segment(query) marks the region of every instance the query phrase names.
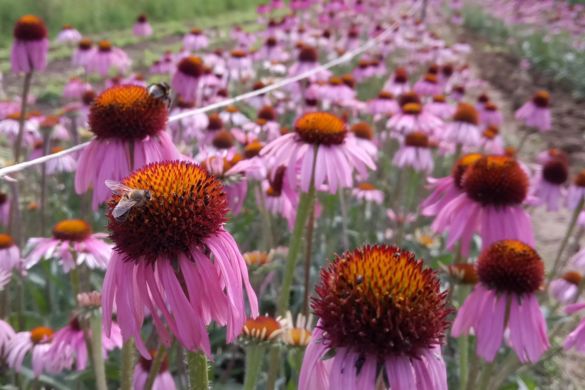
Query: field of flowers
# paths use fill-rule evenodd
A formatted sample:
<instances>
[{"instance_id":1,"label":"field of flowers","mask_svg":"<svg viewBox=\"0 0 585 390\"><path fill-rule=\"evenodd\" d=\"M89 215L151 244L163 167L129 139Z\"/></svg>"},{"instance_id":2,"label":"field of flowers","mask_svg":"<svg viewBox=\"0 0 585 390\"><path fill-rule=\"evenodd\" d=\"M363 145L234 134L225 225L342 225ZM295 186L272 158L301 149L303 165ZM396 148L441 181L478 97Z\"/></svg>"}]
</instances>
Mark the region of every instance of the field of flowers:
<instances>
[{"instance_id":1,"label":"field of flowers","mask_svg":"<svg viewBox=\"0 0 585 390\"><path fill-rule=\"evenodd\" d=\"M0 387L10 389L361 389L579 389L585 386L581 368L585 351L584 288L585 250L579 250L585 231L585 161L582 113L585 7L562 1L496 0L489 8L484 1L436 0L273 0L256 6L257 2L202 2L194 8L179 0L173 12L146 2L122 2L119 19L108 20L114 6L104 1L86 30L81 22L52 32L59 12L36 4L13 18L11 45L0 53L0 336ZM82 14L70 11L59 24L82 20Z\"/></svg>"}]
</instances>

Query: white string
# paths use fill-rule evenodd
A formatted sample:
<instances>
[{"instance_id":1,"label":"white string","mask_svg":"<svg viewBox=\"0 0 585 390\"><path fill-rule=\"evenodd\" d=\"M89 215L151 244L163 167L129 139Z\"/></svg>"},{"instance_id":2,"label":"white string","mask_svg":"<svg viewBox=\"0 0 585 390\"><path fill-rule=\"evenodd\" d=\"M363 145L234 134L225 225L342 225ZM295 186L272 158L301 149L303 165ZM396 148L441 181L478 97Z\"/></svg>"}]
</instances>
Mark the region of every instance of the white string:
<instances>
[{"instance_id":1,"label":"white string","mask_svg":"<svg viewBox=\"0 0 585 390\"><path fill-rule=\"evenodd\" d=\"M307 71L292 77L286 78L260 89L245 93L232 98L223 100L204 107L198 108L180 113L169 117L169 122L173 122L188 117L225 107L244 100L261 95L310 77L318 73L349 61L368 50L386 38L398 26L399 22L395 22L378 35L357 48L347 52L341 56L324 64L319 65ZM15 180L5 175L20 171L36 165L42 164L48 161L59 158L83 149L89 145L91 141L61 151L0 169L0 178L4 178L11 181ZM409 11L407 16L412 16L422 4L418 0Z\"/></svg>"}]
</instances>

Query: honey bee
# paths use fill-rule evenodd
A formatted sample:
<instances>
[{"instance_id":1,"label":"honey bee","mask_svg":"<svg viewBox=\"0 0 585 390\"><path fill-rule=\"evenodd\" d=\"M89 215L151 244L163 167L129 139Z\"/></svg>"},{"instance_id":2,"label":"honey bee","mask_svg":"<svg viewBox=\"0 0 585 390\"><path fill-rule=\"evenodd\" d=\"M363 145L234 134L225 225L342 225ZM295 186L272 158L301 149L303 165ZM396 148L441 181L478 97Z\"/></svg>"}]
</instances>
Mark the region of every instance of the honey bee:
<instances>
[{"instance_id":1,"label":"honey bee","mask_svg":"<svg viewBox=\"0 0 585 390\"><path fill-rule=\"evenodd\" d=\"M133 189L115 181L110 180L106 180L105 184L115 195L121 195L121 199L112 211L112 215L117 222L122 222L127 218L127 214L132 207L141 207L151 200L151 194L149 190Z\"/></svg>"},{"instance_id":2,"label":"honey bee","mask_svg":"<svg viewBox=\"0 0 585 390\"><path fill-rule=\"evenodd\" d=\"M148 85L147 90L148 94L154 98L160 100L166 104L169 111L174 102L174 93L169 85L165 81L160 83L156 83Z\"/></svg>"}]
</instances>

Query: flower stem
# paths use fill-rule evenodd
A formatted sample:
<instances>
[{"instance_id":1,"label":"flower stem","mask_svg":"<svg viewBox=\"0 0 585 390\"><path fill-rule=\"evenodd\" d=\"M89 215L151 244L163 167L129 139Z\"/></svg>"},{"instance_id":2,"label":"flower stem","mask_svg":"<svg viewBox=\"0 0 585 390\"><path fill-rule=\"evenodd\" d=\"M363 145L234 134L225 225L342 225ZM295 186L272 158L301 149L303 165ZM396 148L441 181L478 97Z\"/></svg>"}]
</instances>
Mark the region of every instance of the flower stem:
<instances>
[{"instance_id":1,"label":"flower stem","mask_svg":"<svg viewBox=\"0 0 585 390\"><path fill-rule=\"evenodd\" d=\"M531 135L535 132L531 129L526 129L526 130L520 140L518 145L516 149L516 153L519 155L525 144L530 135Z\"/></svg>"},{"instance_id":2,"label":"flower stem","mask_svg":"<svg viewBox=\"0 0 585 390\"><path fill-rule=\"evenodd\" d=\"M347 250L349 247L349 240L348 227L347 202L346 202L343 189L339 189L339 196L340 206L342 217L342 245L344 250Z\"/></svg>"},{"instance_id":3,"label":"flower stem","mask_svg":"<svg viewBox=\"0 0 585 390\"><path fill-rule=\"evenodd\" d=\"M81 292L80 289L80 284L79 271L77 266L74 266L70 271L70 279L74 298L78 296L77 295Z\"/></svg>"},{"instance_id":4,"label":"flower stem","mask_svg":"<svg viewBox=\"0 0 585 390\"><path fill-rule=\"evenodd\" d=\"M479 386L476 388L479 390L486 390L491 389L487 386L491 378L495 363L485 363L483 367L482 373L480 377Z\"/></svg>"},{"instance_id":5,"label":"flower stem","mask_svg":"<svg viewBox=\"0 0 585 390\"><path fill-rule=\"evenodd\" d=\"M14 160L17 164L20 160L21 155L22 143L24 135L24 127L25 123L26 115L27 102L30 89L31 82L33 74L33 70L25 74L21 99L21 103L19 123L19 129L16 140L14 146Z\"/></svg>"},{"instance_id":6,"label":"flower stem","mask_svg":"<svg viewBox=\"0 0 585 390\"><path fill-rule=\"evenodd\" d=\"M244 390L252 390L256 389L257 380L261 370L263 359L265 352L265 348L259 345L251 345L246 348L246 364L245 371Z\"/></svg>"},{"instance_id":7,"label":"flower stem","mask_svg":"<svg viewBox=\"0 0 585 390\"><path fill-rule=\"evenodd\" d=\"M271 390L275 389L275 384L281 368L280 362L281 356L279 347L275 345L271 347L270 351L269 360L270 364L269 367L267 380L266 385L266 390Z\"/></svg>"},{"instance_id":8,"label":"flower stem","mask_svg":"<svg viewBox=\"0 0 585 390\"><path fill-rule=\"evenodd\" d=\"M309 214L314 202L316 192L314 184L315 169L317 157L318 147L316 146L313 151L315 153L310 181L309 192L301 194L296 217L294 229L289 244L287 261L280 293L277 309L278 314L284 316L289 306L291 285L293 281L296 264L300 252L302 241L303 231L306 225Z\"/></svg>"},{"instance_id":9,"label":"flower stem","mask_svg":"<svg viewBox=\"0 0 585 390\"><path fill-rule=\"evenodd\" d=\"M313 242L313 233L315 222L315 207L312 207L310 211L309 222L308 220L306 235L306 250L305 254L304 275L304 283L303 314L308 317L309 307L309 295L311 265Z\"/></svg>"},{"instance_id":10,"label":"flower stem","mask_svg":"<svg viewBox=\"0 0 585 390\"><path fill-rule=\"evenodd\" d=\"M465 390L467 387L469 372L469 336L466 334L461 336L458 340L459 364L459 378L460 382L459 389L461 390ZM458 299L460 307L463 303L467 294L468 287L462 284L458 286Z\"/></svg>"},{"instance_id":11,"label":"flower stem","mask_svg":"<svg viewBox=\"0 0 585 390\"><path fill-rule=\"evenodd\" d=\"M255 191L259 206L259 210L263 220L262 227L264 248L269 251L273 246L274 241L273 232L270 214L266 208L266 201L260 183L257 183L257 186L255 186Z\"/></svg>"},{"instance_id":12,"label":"flower stem","mask_svg":"<svg viewBox=\"0 0 585 390\"><path fill-rule=\"evenodd\" d=\"M148 375L145 385L144 390L151 390L155 381L156 377L160 371L163 362L166 356L166 349L164 345L160 344L154 356Z\"/></svg>"},{"instance_id":13,"label":"flower stem","mask_svg":"<svg viewBox=\"0 0 585 390\"><path fill-rule=\"evenodd\" d=\"M189 390L209 390L208 375L208 369L207 360L204 354L200 352L192 352L188 351L187 354L187 358L189 378Z\"/></svg>"},{"instance_id":14,"label":"flower stem","mask_svg":"<svg viewBox=\"0 0 585 390\"><path fill-rule=\"evenodd\" d=\"M107 385L105 367L102 351L102 323L101 314L97 312L90 318L91 338L91 351L93 358L93 365L95 374L96 388L98 390L106 390L108 389Z\"/></svg>"},{"instance_id":15,"label":"flower stem","mask_svg":"<svg viewBox=\"0 0 585 390\"><path fill-rule=\"evenodd\" d=\"M557 255L555 259L554 264L549 275L549 281L554 277L560 268L562 256L575 227L580 213L583 209L585 202L585 198L582 198L573 212L571 219L564 237L559 248Z\"/></svg>"},{"instance_id":16,"label":"flower stem","mask_svg":"<svg viewBox=\"0 0 585 390\"><path fill-rule=\"evenodd\" d=\"M134 341L132 338L124 342L122 349L121 379L121 390L131 390L132 386L132 377L134 361Z\"/></svg>"}]
</instances>

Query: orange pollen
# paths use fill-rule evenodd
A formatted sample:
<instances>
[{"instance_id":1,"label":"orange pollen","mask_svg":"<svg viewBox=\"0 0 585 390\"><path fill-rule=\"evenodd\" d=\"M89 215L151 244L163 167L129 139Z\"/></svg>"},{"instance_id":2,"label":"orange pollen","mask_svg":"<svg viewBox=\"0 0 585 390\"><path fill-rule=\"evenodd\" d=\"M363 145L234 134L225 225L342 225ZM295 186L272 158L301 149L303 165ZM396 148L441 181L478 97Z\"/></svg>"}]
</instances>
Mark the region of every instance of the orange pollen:
<instances>
[{"instance_id":1,"label":"orange pollen","mask_svg":"<svg viewBox=\"0 0 585 390\"><path fill-rule=\"evenodd\" d=\"M234 58L244 58L248 55L247 54L244 50L237 49L232 51L231 52L231 57Z\"/></svg>"},{"instance_id":2,"label":"orange pollen","mask_svg":"<svg viewBox=\"0 0 585 390\"><path fill-rule=\"evenodd\" d=\"M456 111L452 119L457 122L470 123L468 124L478 125L479 121L479 117L477 111L474 106L466 103L459 103Z\"/></svg>"},{"instance_id":3,"label":"orange pollen","mask_svg":"<svg viewBox=\"0 0 585 390\"><path fill-rule=\"evenodd\" d=\"M522 242L515 240L502 240L494 243L481 253L477 263L477 270L479 279L484 286L499 292L509 292L517 294L528 294L533 293L539 289L544 280L544 265L539 255L533 248Z\"/></svg>"},{"instance_id":4,"label":"orange pollen","mask_svg":"<svg viewBox=\"0 0 585 390\"><path fill-rule=\"evenodd\" d=\"M264 145L259 141L258 140L254 140L254 141L246 145L244 149L244 156L247 160L248 159L258 156L260 152Z\"/></svg>"},{"instance_id":5,"label":"orange pollen","mask_svg":"<svg viewBox=\"0 0 585 390\"><path fill-rule=\"evenodd\" d=\"M316 49L312 47L305 45L303 45L300 49L300 51L298 57L298 61L301 62L310 63L314 63L318 61L318 53Z\"/></svg>"},{"instance_id":6,"label":"orange pollen","mask_svg":"<svg viewBox=\"0 0 585 390\"><path fill-rule=\"evenodd\" d=\"M467 169L484 156L479 153L473 153L462 156L453 167L451 175L454 181L454 183L458 188L462 188L462 180L463 176Z\"/></svg>"},{"instance_id":7,"label":"orange pollen","mask_svg":"<svg viewBox=\"0 0 585 390\"><path fill-rule=\"evenodd\" d=\"M358 189L364 191L370 191L377 190L377 188L372 184L368 182L362 182L357 185L357 187Z\"/></svg>"},{"instance_id":8,"label":"orange pollen","mask_svg":"<svg viewBox=\"0 0 585 390\"><path fill-rule=\"evenodd\" d=\"M53 228L53 237L56 239L66 241L80 242L84 240L91 236L92 231L90 225L86 222L82 220L78 219L68 219L57 223Z\"/></svg>"},{"instance_id":9,"label":"orange pollen","mask_svg":"<svg viewBox=\"0 0 585 390\"><path fill-rule=\"evenodd\" d=\"M0 233L0 249L6 249L12 247L14 244L12 237L10 235L2 233Z\"/></svg>"},{"instance_id":10,"label":"orange pollen","mask_svg":"<svg viewBox=\"0 0 585 390\"><path fill-rule=\"evenodd\" d=\"M276 119L276 112L273 107L269 106L265 106L260 109L258 113L258 117L259 119L263 119L267 121L275 121Z\"/></svg>"},{"instance_id":11,"label":"orange pollen","mask_svg":"<svg viewBox=\"0 0 585 390\"><path fill-rule=\"evenodd\" d=\"M499 206L515 206L521 204L527 196L529 184L529 180L526 174L515 159L505 156L484 156L467 169L462 179L462 185L464 190L471 199L484 205Z\"/></svg>"},{"instance_id":12,"label":"orange pollen","mask_svg":"<svg viewBox=\"0 0 585 390\"><path fill-rule=\"evenodd\" d=\"M429 141L428 136L426 133L422 132L412 132L408 134L407 134L404 141L405 146L415 147L422 148L428 148L429 146Z\"/></svg>"},{"instance_id":13,"label":"orange pollen","mask_svg":"<svg viewBox=\"0 0 585 390\"><path fill-rule=\"evenodd\" d=\"M260 251L255 251L251 252L248 252L243 255L245 262L250 266L261 266L267 264L271 261L271 257L270 257L268 252Z\"/></svg>"},{"instance_id":14,"label":"orange pollen","mask_svg":"<svg viewBox=\"0 0 585 390\"><path fill-rule=\"evenodd\" d=\"M342 82L347 86L353 89L355 86L355 80L352 74L346 74L341 77Z\"/></svg>"},{"instance_id":15,"label":"orange pollen","mask_svg":"<svg viewBox=\"0 0 585 390\"><path fill-rule=\"evenodd\" d=\"M327 145L340 144L344 142L347 131L345 122L340 118L333 114L325 112L315 112L302 115L295 123L295 132L304 142L312 144L323 144Z\"/></svg>"},{"instance_id":16,"label":"orange pollen","mask_svg":"<svg viewBox=\"0 0 585 390\"><path fill-rule=\"evenodd\" d=\"M56 116L51 115L44 118L40 125L41 128L48 129L52 128L59 124L60 118Z\"/></svg>"},{"instance_id":17,"label":"orange pollen","mask_svg":"<svg viewBox=\"0 0 585 390\"><path fill-rule=\"evenodd\" d=\"M499 134L497 132L490 128L485 129L482 134L484 138L492 140Z\"/></svg>"},{"instance_id":18,"label":"orange pollen","mask_svg":"<svg viewBox=\"0 0 585 390\"><path fill-rule=\"evenodd\" d=\"M574 285L579 286L583 278L583 276L580 272L574 271L569 271L565 273L564 273L562 277L562 279Z\"/></svg>"},{"instance_id":19,"label":"orange pollen","mask_svg":"<svg viewBox=\"0 0 585 390\"><path fill-rule=\"evenodd\" d=\"M239 112L238 108L236 106L232 105L228 106L225 110L227 112L233 114Z\"/></svg>"},{"instance_id":20,"label":"orange pollen","mask_svg":"<svg viewBox=\"0 0 585 390\"><path fill-rule=\"evenodd\" d=\"M537 107L544 108L548 107L550 102L550 95L548 91L544 90L540 90L535 94L533 98L533 102Z\"/></svg>"},{"instance_id":21,"label":"orange pollen","mask_svg":"<svg viewBox=\"0 0 585 390\"><path fill-rule=\"evenodd\" d=\"M434 84L438 83L438 78L436 74L431 73L427 73L424 78L424 81Z\"/></svg>"},{"instance_id":22,"label":"orange pollen","mask_svg":"<svg viewBox=\"0 0 585 390\"><path fill-rule=\"evenodd\" d=\"M331 76L328 83L330 84L328 85L337 86L342 85L343 82L341 78L337 76Z\"/></svg>"},{"instance_id":23,"label":"orange pollen","mask_svg":"<svg viewBox=\"0 0 585 390\"><path fill-rule=\"evenodd\" d=\"M579 187L585 187L585 170L581 170L583 171L579 172L574 181L575 185Z\"/></svg>"},{"instance_id":24,"label":"orange pollen","mask_svg":"<svg viewBox=\"0 0 585 390\"><path fill-rule=\"evenodd\" d=\"M372 140L374 137L374 132L372 127L369 123L365 122L359 122L352 125L350 130L356 137L361 139Z\"/></svg>"},{"instance_id":25,"label":"orange pollen","mask_svg":"<svg viewBox=\"0 0 585 390\"><path fill-rule=\"evenodd\" d=\"M305 328L293 328L283 331L282 337L283 341L288 345L295 346L306 346L310 342L312 334L311 331Z\"/></svg>"},{"instance_id":26,"label":"orange pollen","mask_svg":"<svg viewBox=\"0 0 585 390\"><path fill-rule=\"evenodd\" d=\"M469 284L473 285L477 283L479 279L477 273L475 266L473 264L465 263L456 263L448 266L448 271L449 275L458 281L463 284Z\"/></svg>"},{"instance_id":27,"label":"orange pollen","mask_svg":"<svg viewBox=\"0 0 585 390\"><path fill-rule=\"evenodd\" d=\"M419 97L416 93L411 91L412 92L407 92L401 95L400 96L398 100L401 107L409 103L414 103L421 104L421 101Z\"/></svg>"},{"instance_id":28,"label":"orange pollen","mask_svg":"<svg viewBox=\"0 0 585 390\"><path fill-rule=\"evenodd\" d=\"M219 114L215 113L213 113L208 115L208 123L207 130L210 131L217 131L222 129L223 127L223 122Z\"/></svg>"},{"instance_id":29,"label":"orange pollen","mask_svg":"<svg viewBox=\"0 0 585 390\"><path fill-rule=\"evenodd\" d=\"M50 342L54 333L52 329L44 326L40 326L32 329L30 333L31 342L36 345L38 344L42 344Z\"/></svg>"},{"instance_id":30,"label":"orange pollen","mask_svg":"<svg viewBox=\"0 0 585 390\"><path fill-rule=\"evenodd\" d=\"M196 56L189 56L184 58L178 63L177 68L180 72L184 74L194 78L198 78L202 76L204 72L204 66L203 62L201 58Z\"/></svg>"},{"instance_id":31,"label":"orange pollen","mask_svg":"<svg viewBox=\"0 0 585 390\"><path fill-rule=\"evenodd\" d=\"M394 96L391 92L385 91L381 91L378 95L378 99L387 100L391 100L395 97Z\"/></svg>"},{"instance_id":32,"label":"orange pollen","mask_svg":"<svg viewBox=\"0 0 585 390\"><path fill-rule=\"evenodd\" d=\"M161 100L150 95L145 87L133 85L117 85L102 92L93 102L90 109L89 122L91 131L101 138L120 138L126 140L143 139L147 136L152 136L157 134L165 128L168 117L167 105Z\"/></svg>"},{"instance_id":33,"label":"orange pollen","mask_svg":"<svg viewBox=\"0 0 585 390\"><path fill-rule=\"evenodd\" d=\"M255 318L247 320L244 326L243 333L247 338L252 339L256 341L268 341L272 340L278 336L282 331L280 323L273 318L268 316L259 316Z\"/></svg>"},{"instance_id":34,"label":"orange pollen","mask_svg":"<svg viewBox=\"0 0 585 390\"><path fill-rule=\"evenodd\" d=\"M418 103L408 103L403 106L402 107L402 111L404 114L415 115L419 115L422 111L422 105Z\"/></svg>"},{"instance_id":35,"label":"orange pollen","mask_svg":"<svg viewBox=\"0 0 585 390\"><path fill-rule=\"evenodd\" d=\"M91 39L87 38L83 38L79 41L78 46L78 48L83 51L86 51L92 48L93 42Z\"/></svg>"},{"instance_id":36,"label":"orange pollen","mask_svg":"<svg viewBox=\"0 0 585 390\"><path fill-rule=\"evenodd\" d=\"M98 50L101 52L110 52L112 49L112 45L109 41L105 40L103 40L98 43Z\"/></svg>"},{"instance_id":37,"label":"orange pollen","mask_svg":"<svg viewBox=\"0 0 585 390\"><path fill-rule=\"evenodd\" d=\"M382 245L364 247L345 253L337 258L321 271L320 283L316 286L316 294L312 302L313 312L320 318L320 326L326 334L324 341L327 346L332 348L345 347L356 353L368 353L381 357L402 354L417 356L426 348L441 341L448 325L446 318L449 314L446 304L446 293L440 291L440 283L434 271L428 268L423 270L423 260L417 260L413 253L394 247Z\"/></svg>"},{"instance_id":38,"label":"orange pollen","mask_svg":"<svg viewBox=\"0 0 585 390\"><path fill-rule=\"evenodd\" d=\"M6 119L8 119L16 121L20 120L21 114L20 112L14 112L16 113L11 113L6 116Z\"/></svg>"},{"instance_id":39,"label":"orange pollen","mask_svg":"<svg viewBox=\"0 0 585 390\"><path fill-rule=\"evenodd\" d=\"M433 96L433 102L438 103L445 103L446 101L446 97L443 95L437 95Z\"/></svg>"},{"instance_id":40,"label":"orange pollen","mask_svg":"<svg viewBox=\"0 0 585 390\"><path fill-rule=\"evenodd\" d=\"M25 15L18 19L14 27L13 34L14 38L18 40L25 41L39 41L47 38L47 29L42 19L36 16L32 15Z\"/></svg>"},{"instance_id":41,"label":"orange pollen","mask_svg":"<svg viewBox=\"0 0 585 390\"><path fill-rule=\"evenodd\" d=\"M222 129L216 133L212 141L213 146L219 149L229 149L234 146L235 142L235 138L228 130Z\"/></svg>"},{"instance_id":42,"label":"orange pollen","mask_svg":"<svg viewBox=\"0 0 585 390\"><path fill-rule=\"evenodd\" d=\"M64 150L64 148L60 146L56 146L52 148L51 149L51 153L56 153L60 152Z\"/></svg>"},{"instance_id":43,"label":"orange pollen","mask_svg":"<svg viewBox=\"0 0 585 390\"><path fill-rule=\"evenodd\" d=\"M394 78L394 82L397 83L403 83L401 84L408 82L408 72L403 68L397 68L395 71Z\"/></svg>"},{"instance_id":44,"label":"orange pollen","mask_svg":"<svg viewBox=\"0 0 585 390\"><path fill-rule=\"evenodd\" d=\"M491 111L494 112L498 110L498 108L495 104L491 102L487 102L484 106L484 107L487 111Z\"/></svg>"},{"instance_id":45,"label":"orange pollen","mask_svg":"<svg viewBox=\"0 0 585 390\"><path fill-rule=\"evenodd\" d=\"M108 225L111 239L116 245L116 250L132 261L152 263L160 259L167 261L185 253L190 253L193 247L204 245L206 239L217 232L226 221L227 207L227 199L220 181L197 164L184 161L169 161L146 165L121 181L125 186L137 190L148 191L148 197L142 196L142 202L131 208L125 215L124 220L116 220L112 215L112 211L121 199L121 195L113 195L108 202Z\"/></svg>"},{"instance_id":46,"label":"orange pollen","mask_svg":"<svg viewBox=\"0 0 585 390\"><path fill-rule=\"evenodd\" d=\"M478 97L477 101L480 103L485 104L489 102L490 100L489 96L486 94L480 94Z\"/></svg>"}]
</instances>

